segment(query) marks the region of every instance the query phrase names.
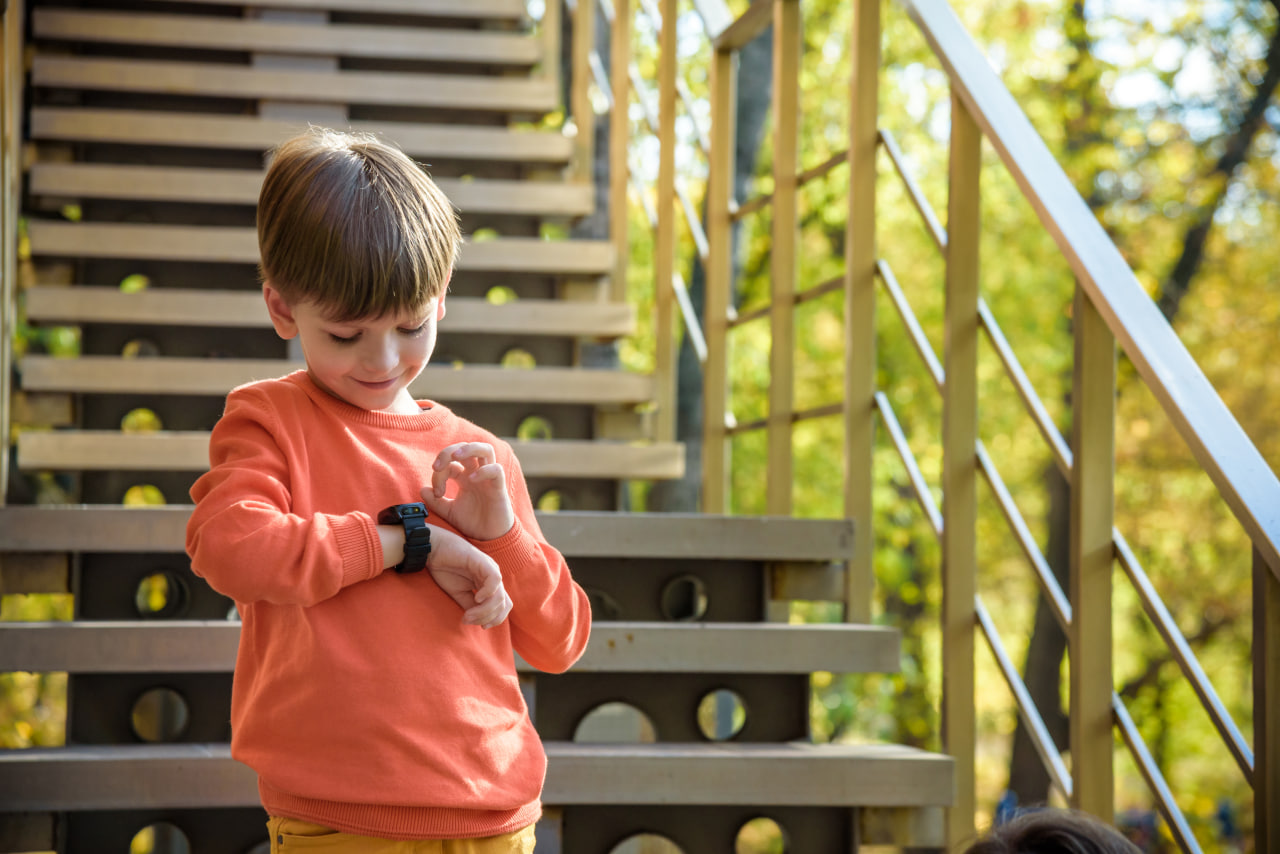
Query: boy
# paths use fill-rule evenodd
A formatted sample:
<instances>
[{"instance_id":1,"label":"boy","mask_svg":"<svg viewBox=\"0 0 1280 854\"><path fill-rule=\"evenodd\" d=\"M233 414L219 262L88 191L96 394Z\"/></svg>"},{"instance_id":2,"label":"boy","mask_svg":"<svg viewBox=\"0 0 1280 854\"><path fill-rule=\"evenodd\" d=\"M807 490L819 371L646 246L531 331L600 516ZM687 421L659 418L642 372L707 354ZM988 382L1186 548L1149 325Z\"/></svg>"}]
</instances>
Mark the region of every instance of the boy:
<instances>
[{"instance_id":1,"label":"boy","mask_svg":"<svg viewBox=\"0 0 1280 854\"><path fill-rule=\"evenodd\" d=\"M307 369L233 390L210 441L210 469L191 488L196 505L186 532L193 570L236 601L243 622L232 697L232 755L257 771L273 852L320 843L326 851L420 850L387 840L447 840L430 850L478 852L532 851L546 759L520 693L512 652L539 669L561 673L582 655L591 622L586 596L538 529L520 467L508 445L435 402L414 400L407 389L430 358L460 237L455 212L429 178L399 150L369 137L315 130L280 145L264 180L257 209L264 298L276 333L300 341Z\"/></svg>"}]
</instances>

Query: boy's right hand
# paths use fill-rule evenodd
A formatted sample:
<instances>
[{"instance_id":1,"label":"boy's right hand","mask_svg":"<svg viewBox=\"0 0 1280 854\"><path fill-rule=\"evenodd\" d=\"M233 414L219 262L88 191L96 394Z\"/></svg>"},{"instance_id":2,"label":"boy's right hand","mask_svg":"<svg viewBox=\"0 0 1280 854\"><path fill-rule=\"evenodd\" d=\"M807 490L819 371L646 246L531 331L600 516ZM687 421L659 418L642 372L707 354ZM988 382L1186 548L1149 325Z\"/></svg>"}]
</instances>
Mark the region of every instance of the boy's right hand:
<instances>
[{"instance_id":1,"label":"boy's right hand","mask_svg":"<svg viewBox=\"0 0 1280 854\"><path fill-rule=\"evenodd\" d=\"M458 534L433 526L431 533L431 552L425 567L439 587L464 609L463 622L487 629L500 625L511 611L513 604L505 589L500 570L496 562Z\"/></svg>"}]
</instances>

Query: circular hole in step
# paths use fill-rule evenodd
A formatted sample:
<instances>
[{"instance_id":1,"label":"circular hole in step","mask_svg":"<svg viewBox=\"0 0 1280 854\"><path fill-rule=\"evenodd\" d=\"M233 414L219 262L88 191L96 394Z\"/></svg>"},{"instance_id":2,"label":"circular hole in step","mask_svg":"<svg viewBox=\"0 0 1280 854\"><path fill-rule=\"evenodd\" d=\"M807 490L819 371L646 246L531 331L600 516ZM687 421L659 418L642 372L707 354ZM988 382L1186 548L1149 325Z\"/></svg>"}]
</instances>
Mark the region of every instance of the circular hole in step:
<instances>
[{"instance_id":1,"label":"circular hole in step","mask_svg":"<svg viewBox=\"0 0 1280 854\"><path fill-rule=\"evenodd\" d=\"M142 829L134 836L130 844L129 854L190 854L191 849L189 840L183 831L175 825L167 822L158 822Z\"/></svg>"},{"instance_id":2,"label":"circular hole in step","mask_svg":"<svg viewBox=\"0 0 1280 854\"><path fill-rule=\"evenodd\" d=\"M735 854L784 854L788 849L787 838L781 826L771 818L761 816L745 822L739 830L735 840Z\"/></svg>"},{"instance_id":3,"label":"circular hole in step","mask_svg":"<svg viewBox=\"0 0 1280 854\"><path fill-rule=\"evenodd\" d=\"M584 591L588 596L593 620L603 620L608 621L621 619L622 610L616 599L608 593L593 587L586 587Z\"/></svg>"},{"instance_id":4,"label":"circular hole in step","mask_svg":"<svg viewBox=\"0 0 1280 854\"><path fill-rule=\"evenodd\" d=\"M610 850L609 854L684 854L683 849L667 837L655 834L644 833L631 836L620 842Z\"/></svg>"},{"instance_id":5,"label":"circular hole in step","mask_svg":"<svg viewBox=\"0 0 1280 854\"><path fill-rule=\"evenodd\" d=\"M504 285L496 285L489 289L485 295L485 299L489 304L496 305L500 305L513 302L518 299L518 295L515 290L508 286Z\"/></svg>"},{"instance_id":6,"label":"circular hole in step","mask_svg":"<svg viewBox=\"0 0 1280 854\"><path fill-rule=\"evenodd\" d=\"M121 351L121 355L125 358L150 358L159 357L162 352L160 346L150 339L140 338L134 338L126 342Z\"/></svg>"},{"instance_id":7,"label":"circular hole in step","mask_svg":"<svg viewBox=\"0 0 1280 854\"><path fill-rule=\"evenodd\" d=\"M153 743L175 742L186 730L189 720L189 708L184 698L177 692L169 688L159 687L146 691L135 701L131 715L132 726L135 733L141 740Z\"/></svg>"},{"instance_id":8,"label":"circular hole in step","mask_svg":"<svg viewBox=\"0 0 1280 854\"><path fill-rule=\"evenodd\" d=\"M120 424L121 431L130 434L152 433L163 430L163 423L157 414L149 408L141 407L130 410L122 418Z\"/></svg>"},{"instance_id":9,"label":"circular hole in step","mask_svg":"<svg viewBox=\"0 0 1280 854\"><path fill-rule=\"evenodd\" d=\"M539 496L536 502L536 509L543 512L554 513L568 508L561 493L558 489L548 489Z\"/></svg>"},{"instance_id":10,"label":"circular hole in step","mask_svg":"<svg viewBox=\"0 0 1280 854\"><path fill-rule=\"evenodd\" d=\"M535 368L537 363L535 357L527 351L520 348L512 348L503 354L500 360L501 366L509 369L526 370Z\"/></svg>"},{"instance_id":11,"label":"circular hole in step","mask_svg":"<svg viewBox=\"0 0 1280 854\"><path fill-rule=\"evenodd\" d=\"M742 699L736 692L726 689L718 689L705 695L699 703L697 710L697 721L699 729L707 739L714 741L723 741L733 738L741 732L746 722L747 711Z\"/></svg>"},{"instance_id":12,"label":"circular hole in step","mask_svg":"<svg viewBox=\"0 0 1280 854\"><path fill-rule=\"evenodd\" d=\"M653 743L657 741L656 729L647 715L639 709L629 704L615 701L601 704L590 711L577 723L572 741L582 743Z\"/></svg>"},{"instance_id":13,"label":"circular hole in step","mask_svg":"<svg viewBox=\"0 0 1280 854\"><path fill-rule=\"evenodd\" d=\"M708 608L708 599L705 583L697 576L690 574L684 574L669 580L664 586L661 592L660 610L666 620L683 622L700 620L706 615Z\"/></svg>"},{"instance_id":14,"label":"circular hole in step","mask_svg":"<svg viewBox=\"0 0 1280 854\"><path fill-rule=\"evenodd\" d=\"M189 590L185 581L174 572L169 570L149 575L141 579L135 591L134 604L138 615L145 618L168 619L178 617L186 611L190 601Z\"/></svg>"},{"instance_id":15,"label":"circular hole in step","mask_svg":"<svg viewBox=\"0 0 1280 854\"><path fill-rule=\"evenodd\" d=\"M164 494L157 486L150 484L137 484L128 488L122 497L122 503L127 506L162 506L167 503Z\"/></svg>"},{"instance_id":16,"label":"circular hole in step","mask_svg":"<svg viewBox=\"0 0 1280 854\"><path fill-rule=\"evenodd\" d=\"M531 415L524 418L519 424L516 431L517 438L523 441L545 441L553 438L553 432L551 424L546 418L536 415Z\"/></svg>"}]
</instances>

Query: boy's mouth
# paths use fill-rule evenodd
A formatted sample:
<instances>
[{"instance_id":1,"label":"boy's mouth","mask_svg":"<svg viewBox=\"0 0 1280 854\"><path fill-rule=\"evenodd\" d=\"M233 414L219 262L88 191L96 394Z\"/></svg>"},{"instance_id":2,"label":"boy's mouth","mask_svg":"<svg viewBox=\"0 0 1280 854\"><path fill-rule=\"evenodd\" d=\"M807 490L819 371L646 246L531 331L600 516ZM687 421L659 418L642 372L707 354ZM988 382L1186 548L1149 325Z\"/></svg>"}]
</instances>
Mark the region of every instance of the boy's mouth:
<instances>
[{"instance_id":1,"label":"boy's mouth","mask_svg":"<svg viewBox=\"0 0 1280 854\"><path fill-rule=\"evenodd\" d=\"M354 380L359 384L367 389L376 391L386 389L392 386L396 382L396 377L382 381L374 382L359 380Z\"/></svg>"}]
</instances>

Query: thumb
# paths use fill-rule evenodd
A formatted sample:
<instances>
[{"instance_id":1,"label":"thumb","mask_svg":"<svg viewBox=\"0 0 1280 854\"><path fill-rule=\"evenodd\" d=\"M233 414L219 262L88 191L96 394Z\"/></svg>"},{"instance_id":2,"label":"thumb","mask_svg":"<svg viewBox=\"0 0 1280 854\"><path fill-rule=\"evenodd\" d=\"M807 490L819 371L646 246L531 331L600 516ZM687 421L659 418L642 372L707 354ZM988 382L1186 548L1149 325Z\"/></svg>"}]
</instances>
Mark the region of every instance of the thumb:
<instances>
[{"instance_id":1,"label":"thumb","mask_svg":"<svg viewBox=\"0 0 1280 854\"><path fill-rule=\"evenodd\" d=\"M431 486L427 486L420 490L420 496L424 504L430 512L438 516L446 521L450 521L450 510L453 502L452 499L436 496Z\"/></svg>"}]
</instances>

